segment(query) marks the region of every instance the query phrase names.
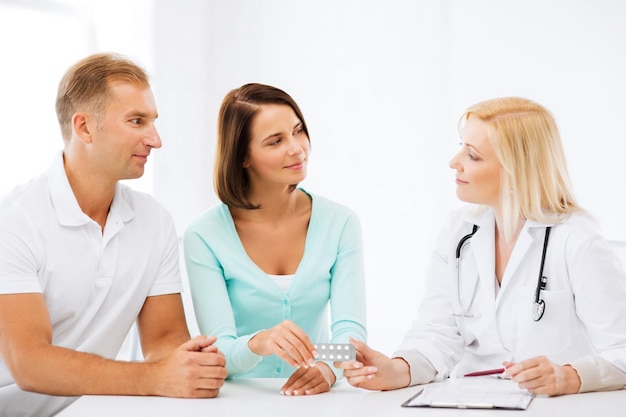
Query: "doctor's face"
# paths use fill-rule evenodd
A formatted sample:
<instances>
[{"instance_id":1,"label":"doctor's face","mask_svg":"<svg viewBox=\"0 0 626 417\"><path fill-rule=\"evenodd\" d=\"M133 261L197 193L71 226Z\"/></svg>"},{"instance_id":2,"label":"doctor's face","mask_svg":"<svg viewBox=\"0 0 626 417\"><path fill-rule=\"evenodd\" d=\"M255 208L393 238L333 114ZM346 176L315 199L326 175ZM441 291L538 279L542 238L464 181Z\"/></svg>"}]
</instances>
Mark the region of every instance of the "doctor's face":
<instances>
[{"instance_id":1,"label":"doctor's face","mask_svg":"<svg viewBox=\"0 0 626 417\"><path fill-rule=\"evenodd\" d=\"M484 205L494 208L500 205L500 190L502 167L488 138L488 124L480 119L470 116L461 133L461 150L450 160L450 167L456 170L456 181L457 187L456 192L459 199L465 202Z\"/></svg>"}]
</instances>

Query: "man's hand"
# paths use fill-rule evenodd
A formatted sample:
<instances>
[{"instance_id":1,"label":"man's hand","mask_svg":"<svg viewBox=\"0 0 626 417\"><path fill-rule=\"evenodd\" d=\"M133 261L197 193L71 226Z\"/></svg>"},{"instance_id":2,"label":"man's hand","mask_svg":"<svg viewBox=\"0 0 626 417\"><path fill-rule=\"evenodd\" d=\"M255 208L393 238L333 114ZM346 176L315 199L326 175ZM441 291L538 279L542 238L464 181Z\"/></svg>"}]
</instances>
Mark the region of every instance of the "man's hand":
<instances>
[{"instance_id":1,"label":"man's hand","mask_svg":"<svg viewBox=\"0 0 626 417\"><path fill-rule=\"evenodd\" d=\"M156 378L152 375L147 375L148 378L154 378L156 391L156 395L187 398L209 398L216 397L227 376L224 356L213 344L216 340L216 336L198 336L185 343L161 360L154 364L157 370Z\"/></svg>"}]
</instances>

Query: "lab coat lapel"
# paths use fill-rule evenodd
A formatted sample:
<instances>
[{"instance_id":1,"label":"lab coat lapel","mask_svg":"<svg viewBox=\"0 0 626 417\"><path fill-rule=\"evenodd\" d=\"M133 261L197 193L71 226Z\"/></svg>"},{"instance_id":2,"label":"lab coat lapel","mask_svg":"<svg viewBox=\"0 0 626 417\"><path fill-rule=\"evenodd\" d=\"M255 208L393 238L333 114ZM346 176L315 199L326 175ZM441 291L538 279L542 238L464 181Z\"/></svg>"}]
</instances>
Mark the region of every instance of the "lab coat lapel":
<instances>
[{"instance_id":1,"label":"lab coat lapel","mask_svg":"<svg viewBox=\"0 0 626 417\"><path fill-rule=\"evenodd\" d=\"M526 221L521 231L508 263L503 277L501 290L496 300L496 309L500 303L500 301L512 285L512 281L516 279L524 279L524 274L516 273L522 266L522 262L528 262L528 253L536 243L537 239L543 239L543 233L537 233L537 229L541 227L545 229L545 225L534 222ZM540 263L538 258L537 265Z\"/></svg>"},{"instance_id":2,"label":"lab coat lapel","mask_svg":"<svg viewBox=\"0 0 626 417\"><path fill-rule=\"evenodd\" d=\"M477 267L480 284L486 294L493 294L494 297L490 296L487 299L489 304L482 307L483 312L495 311L494 305L495 301L495 264L494 232L495 222L492 215L488 215L483 217L479 225L480 227L472 239L472 251L475 263Z\"/></svg>"}]
</instances>

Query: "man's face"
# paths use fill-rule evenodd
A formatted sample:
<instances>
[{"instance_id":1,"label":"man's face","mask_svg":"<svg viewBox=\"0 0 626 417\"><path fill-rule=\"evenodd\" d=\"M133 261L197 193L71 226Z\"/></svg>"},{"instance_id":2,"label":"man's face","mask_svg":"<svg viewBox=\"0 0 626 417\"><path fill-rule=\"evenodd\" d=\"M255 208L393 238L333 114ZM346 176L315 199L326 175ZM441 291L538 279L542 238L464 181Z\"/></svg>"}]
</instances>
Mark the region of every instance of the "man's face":
<instances>
[{"instance_id":1,"label":"man's face","mask_svg":"<svg viewBox=\"0 0 626 417\"><path fill-rule=\"evenodd\" d=\"M131 84L123 82L112 82L109 87L111 98L103 113L96 120L92 120L90 129L92 140L90 148L90 159L99 167L99 171L113 181L138 178L143 175L148 156L153 148L160 148L162 144L154 123L158 115L154 98L150 87L139 84Z\"/></svg>"}]
</instances>

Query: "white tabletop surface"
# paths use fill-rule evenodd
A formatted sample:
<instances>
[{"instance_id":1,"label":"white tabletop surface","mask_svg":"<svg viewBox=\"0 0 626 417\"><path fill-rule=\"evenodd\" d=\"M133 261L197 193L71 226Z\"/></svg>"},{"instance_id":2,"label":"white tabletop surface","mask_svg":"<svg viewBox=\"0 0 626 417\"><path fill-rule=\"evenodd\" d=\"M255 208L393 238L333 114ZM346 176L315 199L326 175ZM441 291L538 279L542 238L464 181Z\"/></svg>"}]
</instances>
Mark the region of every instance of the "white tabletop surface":
<instances>
[{"instance_id":1,"label":"white tabletop surface","mask_svg":"<svg viewBox=\"0 0 626 417\"><path fill-rule=\"evenodd\" d=\"M342 380L328 393L310 396L292 397L281 396L279 391L285 379L240 379L226 382L216 399L179 399L152 397L106 396L83 396L59 414L58 417L96 417L100 416L129 417L148 416L152 417L197 415L210 416L270 416L275 417L288 416L292 417L371 416L391 417L396 416L434 416L441 417L465 415L469 414L476 417L488 415L527 417L535 416L600 417L622 417L626 415L626 390L607 392L580 394L556 397L535 397L527 410L468 410L400 407L402 403L414 394L418 388L414 387L385 392L369 391L352 387Z\"/></svg>"}]
</instances>

